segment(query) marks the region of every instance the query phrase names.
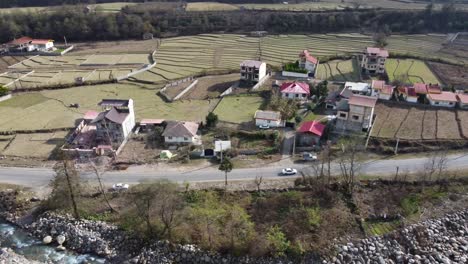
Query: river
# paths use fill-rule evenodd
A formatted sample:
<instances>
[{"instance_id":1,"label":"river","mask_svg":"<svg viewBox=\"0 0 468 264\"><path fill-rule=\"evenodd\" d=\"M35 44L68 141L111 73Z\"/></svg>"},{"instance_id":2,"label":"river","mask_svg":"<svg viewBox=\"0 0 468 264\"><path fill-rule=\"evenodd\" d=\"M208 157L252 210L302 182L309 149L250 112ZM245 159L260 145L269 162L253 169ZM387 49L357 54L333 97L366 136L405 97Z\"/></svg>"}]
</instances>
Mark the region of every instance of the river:
<instances>
[{"instance_id":1,"label":"river","mask_svg":"<svg viewBox=\"0 0 468 264\"><path fill-rule=\"evenodd\" d=\"M57 251L55 246L44 245L40 240L31 237L25 232L19 228L16 227L3 221L0 221L0 243L1 247L7 247L13 249L18 254L23 256L28 259L46 263L63 264L79 264L83 263L90 264L99 264L106 263L105 259L86 254L79 254L69 251Z\"/></svg>"}]
</instances>

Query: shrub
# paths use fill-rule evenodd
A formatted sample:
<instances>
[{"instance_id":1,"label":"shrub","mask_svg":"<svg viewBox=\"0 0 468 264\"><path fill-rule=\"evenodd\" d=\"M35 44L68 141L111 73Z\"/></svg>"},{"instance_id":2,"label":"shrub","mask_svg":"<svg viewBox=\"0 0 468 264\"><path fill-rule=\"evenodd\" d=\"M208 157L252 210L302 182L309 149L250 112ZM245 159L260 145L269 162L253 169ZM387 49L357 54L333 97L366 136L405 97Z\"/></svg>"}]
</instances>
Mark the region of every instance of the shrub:
<instances>
[{"instance_id":1,"label":"shrub","mask_svg":"<svg viewBox=\"0 0 468 264\"><path fill-rule=\"evenodd\" d=\"M218 116L212 112L210 112L206 117L206 126L209 127L216 127L216 126L218 122Z\"/></svg>"},{"instance_id":2,"label":"shrub","mask_svg":"<svg viewBox=\"0 0 468 264\"><path fill-rule=\"evenodd\" d=\"M307 217L307 221L311 228L315 228L319 226L321 221L320 210L318 207L313 207L311 208L305 208L305 210Z\"/></svg>"},{"instance_id":3,"label":"shrub","mask_svg":"<svg viewBox=\"0 0 468 264\"><path fill-rule=\"evenodd\" d=\"M9 94L9 89L5 87L0 85L0 97Z\"/></svg>"},{"instance_id":4,"label":"shrub","mask_svg":"<svg viewBox=\"0 0 468 264\"><path fill-rule=\"evenodd\" d=\"M284 256L286 251L288 250L290 246L290 242L286 237L279 226L275 225L275 226L270 227L267 234L267 239L270 249L271 254L275 256Z\"/></svg>"},{"instance_id":5,"label":"shrub","mask_svg":"<svg viewBox=\"0 0 468 264\"><path fill-rule=\"evenodd\" d=\"M419 206L420 200L418 196L416 195L411 195L409 196L404 198L401 202L401 207L405 216L410 216L419 212Z\"/></svg>"},{"instance_id":6,"label":"shrub","mask_svg":"<svg viewBox=\"0 0 468 264\"><path fill-rule=\"evenodd\" d=\"M297 61L294 63L289 63L285 64L283 68L285 71L292 72L303 73L307 73L307 70L303 69L299 67L299 63Z\"/></svg>"}]
</instances>

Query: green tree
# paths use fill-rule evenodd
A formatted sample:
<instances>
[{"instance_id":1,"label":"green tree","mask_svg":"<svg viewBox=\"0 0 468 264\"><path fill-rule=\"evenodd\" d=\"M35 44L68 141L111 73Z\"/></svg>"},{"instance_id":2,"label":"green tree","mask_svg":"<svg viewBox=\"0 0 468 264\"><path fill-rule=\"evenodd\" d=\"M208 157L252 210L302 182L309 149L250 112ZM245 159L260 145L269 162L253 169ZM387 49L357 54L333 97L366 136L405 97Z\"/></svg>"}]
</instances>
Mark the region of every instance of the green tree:
<instances>
[{"instance_id":1,"label":"green tree","mask_svg":"<svg viewBox=\"0 0 468 264\"><path fill-rule=\"evenodd\" d=\"M285 234L284 234L279 226L275 225L275 226L270 227L267 234L267 239L270 249L271 253L275 256L284 256L286 251L289 249L290 245L290 241L287 239Z\"/></svg>"},{"instance_id":2,"label":"green tree","mask_svg":"<svg viewBox=\"0 0 468 264\"><path fill-rule=\"evenodd\" d=\"M219 120L217 115L212 112L210 112L206 117L206 126L209 127L216 127L217 124Z\"/></svg>"},{"instance_id":3,"label":"green tree","mask_svg":"<svg viewBox=\"0 0 468 264\"><path fill-rule=\"evenodd\" d=\"M227 191L227 187L228 181L227 174L232 171L233 167L233 165L230 159L226 157L224 157L220 164L219 169L220 170L225 172L225 188Z\"/></svg>"},{"instance_id":4,"label":"green tree","mask_svg":"<svg viewBox=\"0 0 468 264\"><path fill-rule=\"evenodd\" d=\"M0 97L9 94L9 89L5 87L0 85Z\"/></svg>"}]
</instances>

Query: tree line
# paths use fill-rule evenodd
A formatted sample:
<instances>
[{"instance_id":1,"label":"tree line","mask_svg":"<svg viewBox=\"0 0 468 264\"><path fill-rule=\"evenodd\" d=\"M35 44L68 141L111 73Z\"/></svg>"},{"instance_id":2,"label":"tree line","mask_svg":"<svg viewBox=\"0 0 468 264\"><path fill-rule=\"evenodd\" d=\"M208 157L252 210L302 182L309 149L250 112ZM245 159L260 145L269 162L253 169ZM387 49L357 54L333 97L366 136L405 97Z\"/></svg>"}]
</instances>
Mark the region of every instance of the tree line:
<instances>
[{"instance_id":1,"label":"tree line","mask_svg":"<svg viewBox=\"0 0 468 264\"><path fill-rule=\"evenodd\" d=\"M98 13L87 14L81 9L70 7L65 7L56 12L0 14L0 41L5 42L24 35L42 38L52 38L60 41L64 36L73 41L113 40L122 39L140 39L143 33L151 32L158 37L181 35L189 35L216 32L247 32L257 30L266 30L272 33L317 33L347 31L372 30L383 28L390 32L401 33L414 33L464 31L468 30L468 12L453 9L413 11L402 12L394 11L352 11L315 13L305 12L238 11L226 12L189 12L179 11L134 13L128 12L122 12L114 14Z\"/></svg>"}]
</instances>

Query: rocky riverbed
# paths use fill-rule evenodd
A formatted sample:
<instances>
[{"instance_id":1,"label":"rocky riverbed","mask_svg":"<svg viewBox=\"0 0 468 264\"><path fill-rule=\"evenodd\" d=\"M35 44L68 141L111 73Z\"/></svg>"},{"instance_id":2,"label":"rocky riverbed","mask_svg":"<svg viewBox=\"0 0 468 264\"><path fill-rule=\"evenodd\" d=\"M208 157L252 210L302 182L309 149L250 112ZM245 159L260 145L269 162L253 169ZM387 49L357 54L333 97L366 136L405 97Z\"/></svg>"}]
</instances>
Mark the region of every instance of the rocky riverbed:
<instances>
[{"instance_id":1,"label":"rocky riverbed","mask_svg":"<svg viewBox=\"0 0 468 264\"><path fill-rule=\"evenodd\" d=\"M333 263L337 264L346 263L376 263L380 264L393 263L468 263L468 210L447 215L442 218L426 221L412 225L384 236L368 238L354 243L350 243L336 247L339 253L329 261L324 261L324 263Z\"/></svg>"}]
</instances>

